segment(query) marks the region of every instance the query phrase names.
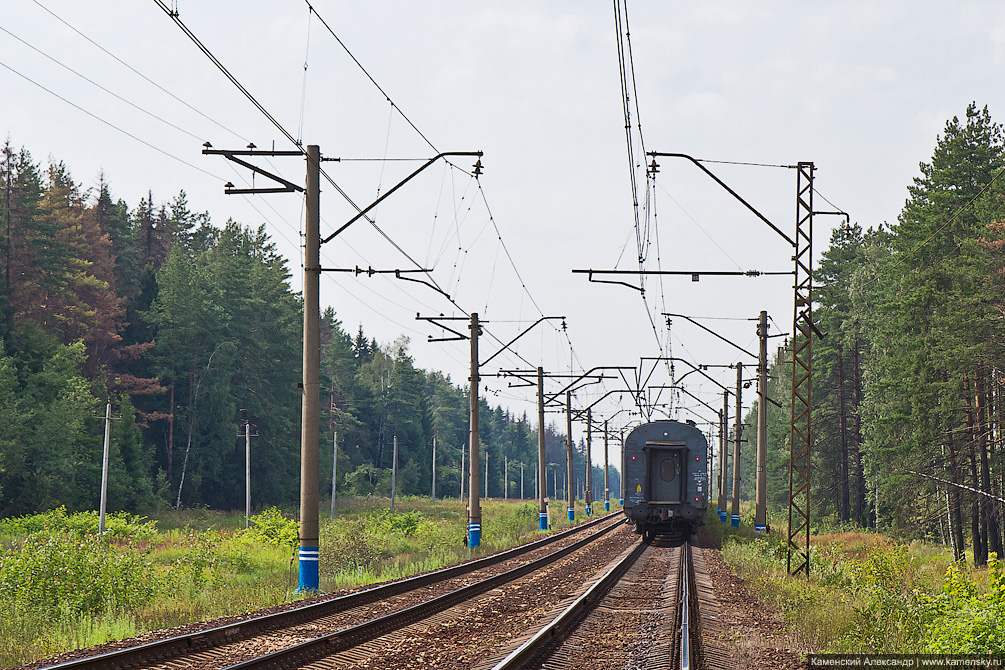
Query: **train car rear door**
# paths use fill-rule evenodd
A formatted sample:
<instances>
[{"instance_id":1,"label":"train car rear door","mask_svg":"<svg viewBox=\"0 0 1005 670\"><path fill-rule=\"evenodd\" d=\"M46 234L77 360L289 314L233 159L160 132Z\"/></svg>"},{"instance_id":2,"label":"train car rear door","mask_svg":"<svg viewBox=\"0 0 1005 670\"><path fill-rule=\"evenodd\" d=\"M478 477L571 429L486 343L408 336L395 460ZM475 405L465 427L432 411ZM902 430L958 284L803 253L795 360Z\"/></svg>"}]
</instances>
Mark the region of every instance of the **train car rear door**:
<instances>
[{"instance_id":1,"label":"train car rear door","mask_svg":"<svg viewBox=\"0 0 1005 670\"><path fill-rule=\"evenodd\" d=\"M682 441L656 442L647 441L644 447L648 456L649 502L681 503L685 496L686 462L686 443Z\"/></svg>"}]
</instances>

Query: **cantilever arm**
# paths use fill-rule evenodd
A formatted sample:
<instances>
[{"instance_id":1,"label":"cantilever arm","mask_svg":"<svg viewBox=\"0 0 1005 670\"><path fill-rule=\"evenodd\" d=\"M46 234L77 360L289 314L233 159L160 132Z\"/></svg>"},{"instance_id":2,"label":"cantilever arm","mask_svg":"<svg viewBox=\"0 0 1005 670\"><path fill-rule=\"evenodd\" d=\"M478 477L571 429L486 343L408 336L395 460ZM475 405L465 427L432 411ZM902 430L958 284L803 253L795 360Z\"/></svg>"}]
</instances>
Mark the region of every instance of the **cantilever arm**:
<instances>
[{"instance_id":1,"label":"cantilever arm","mask_svg":"<svg viewBox=\"0 0 1005 670\"><path fill-rule=\"evenodd\" d=\"M366 207L360 211L348 221L327 237L322 240L321 244L327 243L342 232L356 221L364 216L376 206L402 186L438 160L448 156L477 156L480 158L483 154L482 150L474 152L443 152L430 159Z\"/></svg>"},{"instance_id":2,"label":"cantilever arm","mask_svg":"<svg viewBox=\"0 0 1005 670\"><path fill-rule=\"evenodd\" d=\"M797 247L796 242L783 232L755 208L727 185L708 169L698 160L688 155L681 153L666 153L653 151L647 154L653 157L664 157L683 158L690 161L704 172L767 225L773 230L787 241L793 247Z\"/></svg>"}]
</instances>

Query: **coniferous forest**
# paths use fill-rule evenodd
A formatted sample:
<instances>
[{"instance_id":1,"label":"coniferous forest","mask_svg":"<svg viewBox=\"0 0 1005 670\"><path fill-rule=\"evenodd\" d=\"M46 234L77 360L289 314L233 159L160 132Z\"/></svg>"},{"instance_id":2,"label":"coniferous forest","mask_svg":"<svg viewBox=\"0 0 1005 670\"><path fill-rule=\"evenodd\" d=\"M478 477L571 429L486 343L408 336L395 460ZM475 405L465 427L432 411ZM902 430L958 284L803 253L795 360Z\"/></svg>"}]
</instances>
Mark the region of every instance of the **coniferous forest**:
<instances>
[{"instance_id":1,"label":"coniferous forest","mask_svg":"<svg viewBox=\"0 0 1005 670\"><path fill-rule=\"evenodd\" d=\"M296 505L299 498L302 302L289 286L290 270L264 230L229 220L221 225L193 209L183 190L164 203L151 193L133 205L114 197L111 179L102 175L95 189L84 188L58 159L42 164L7 140L0 164L0 220L3 232L0 293L0 518L66 506L69 511L98 508L105 404L113 403L107 509L140 512L176 506L244 509L244 423L253 425L251 474L254 508ZM437 436L437 495L458 497L462 448L467 441L469 403L466 388L437 372L418 369L409 354L407 337L383 344L367 337L363 324L350 330L330 307L321 317L321 492L330 496L333 433L338 432L338 484L340 495L390 494L393 437L399 444L398 494L428 495L431 490L431 447ZM481 402L481 445L491 460L487 493L492 497L519 497L522 461L526 496L533 497L538 437L526 418ZM547 427L548 462L565 464L563 438ZM510 461L508 491L504 490L504 460ZM577 452L577 471L585 469L585 458Z\"/></svg>"},{"instance_id":2,"label":"coniferous forest","mask_svg":"<svg viewBox=\"0 0 1005 670\"><path fill-rule=\"evenodd\" d=\"M83 189L60 161L42 165L7 141L0 166L0 220L3 224L0 348L0 515L15 515L66 505L68 509L93 509L97 503L104 402L114 406L109 508L136 511L177 505L237 509L243 504L243 440L237 433L244 421L254 425L252 476L255 506L296 505L299 471L300 297L289 289L290 270L263 230L228 221L220 226L192 208L183 191L164 203L150 193L133 206L115 197L105 176L94 190ZM826 336L814 343L814 474L811 493L813 517L938 540L984 564L991 552L1002 553L1005 480L1005 255L1005 135L988 110L971 103L963 116L948 120L929 159L921 162L897 221L838 226L815 267L815 323ZM366 336L365 325L346 326L330 308L322 316L322 444L339 432L339 490L346 495L389 493L392 438L400 441L399 493L429 494L431 440L438 435L437 492L459 495L461 451L468 427L466 388L439 373L415 368L406 337L383 345ZM502 459L525 464L525 490L532 491L537 438L526 418L482 403L481 438L491 460L489 496L504 496ZM789 409L769 411L769 498L775 509L785 508L788 488ZM771 366L769 396L787 402L791 379L789 346L782 346ZM548 461L564 466L563 437L547 427ZM331 450L322 448L322 473L331 473ZM753 449L744 450L743 472L753 472ZM519 495L519 479L511 468L508 494ZM745 495L752 497L754 476L742 476ZM577 471L586 467L579 449Z\"/></svg>"},{"instance_id":3,"label":"coniferous forest","mask_svg":"<svg viewBox=\"0 0 1005 670\"><path fill-rule=\"evenodd\" d=\"M814 341L812 511L818 521L826 516L849 527L873 527L910 537L924 537L950 545L959 560L972 551L975 564L986 564L991 551L1002 555L1002 522L1005 517L1005 301L1005 177L1005 136L986 108L969 105L964 116L948 120L929 160L921 162L897 221L877 223L866 228L855 224L835 228L815 270L814 321L826 337ZM784 509L788 499L789 406L769 410L769 496L774 507ZM787 346L779 349L770 370L769 397L788 401L791 385L791 353ZM754 454L747 448L742 468L754 469ZM754 477L748 476L743 485L753 498ZM745 421L756 426L756 408Z\"/></svg>"}]
</instances>

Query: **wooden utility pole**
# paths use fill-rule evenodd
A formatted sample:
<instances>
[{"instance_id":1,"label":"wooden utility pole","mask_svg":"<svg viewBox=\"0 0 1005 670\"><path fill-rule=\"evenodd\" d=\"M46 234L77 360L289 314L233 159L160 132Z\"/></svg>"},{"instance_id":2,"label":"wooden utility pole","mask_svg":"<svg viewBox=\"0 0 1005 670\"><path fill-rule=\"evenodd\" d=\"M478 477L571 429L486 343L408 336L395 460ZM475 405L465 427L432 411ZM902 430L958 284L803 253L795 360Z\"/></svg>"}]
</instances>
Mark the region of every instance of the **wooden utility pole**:
<instances>
[{"instance_id":1,"label":"wooden utility pole","mask_svg":"<svg viewBox=\"0 0 1005 670\"><path fill-rule=\"evenodd\" d=\"M330 518L334 519L335 515L337 494L337 456L338 452L337 445L337 429L333 431L333 457L332 480L331 506L330 513Z\"/></svg>"},{"instance_id":2,"label":"wooden utility pole","mask_svg":"<svg viewBox=\"0 0 1005 670\"><path fill-rule=\"evenodd\" d=\"M623 507L624 505L624 501L626 488L624 443L624 429L619 430L619 442L621 454L620 461L622 465L620 474L619 499L619 505Z\"/></svg>"},{"instance_id":3,"label":"wooden utility pole","mask_svg":"<svg viewBox=\"0 0 1005 670\"><path fill-rule=\"evenodd\" d=\"M742 363L736 362L737 373L736 388L736 409L734 439L733 468L732 489L731 520L732 527L739 527L739 506L740 484L740 457L742 429L742 406L741 402L742 386Z\"/></svg>"},{"instance_id":4,"label":"wooden utility pole","mask_svg":"<svg viewBox=\"0 0 1005 670\"><path fill-rule=\"evenodd\" d=\"M398 442L397 435L393 435L392 475L391 488L391 502L390 509L392 513L395 511L396 493L396 478L398 466Z\"/></svg>"},{"instance_id":5,"label":"wooden utility pole","mask_svg":"<svg viewBox=\"0 0 1005 670\"><path fill-rule=\"evenodd\" d=\"M246 507L246 529L250 526L251 506L251 469L250 465L251 461L251 443L250 422L245 424L245 459Z\"/></svg>"},{"instance_id":6,"label":"wooden utility pole","mask_svg":"<svg viewBox=\"0 0 1005 670\"><path fill-rule=\"evenodd\" d=\"M104 420L104 435L102 465L102 473L100 499L99 526L98 534L104 534L105 528L107 487L109 464L110 440L111 410L111 402L106 403L106 412Z\"/></svg>"},{"instance_id":7,"label":"wooden utility pole","mask_svg":"<svg viewBox=\"0 0 1005 670\"><path fill-rule=\"evenodd\" d=\"M755 533L767 532L766 511L766 474L767 424L767 311L760 311L757 333L759 338L758 381L758 424L757 429L755 518L754 523Z\"/></svg>"}]
</instances>

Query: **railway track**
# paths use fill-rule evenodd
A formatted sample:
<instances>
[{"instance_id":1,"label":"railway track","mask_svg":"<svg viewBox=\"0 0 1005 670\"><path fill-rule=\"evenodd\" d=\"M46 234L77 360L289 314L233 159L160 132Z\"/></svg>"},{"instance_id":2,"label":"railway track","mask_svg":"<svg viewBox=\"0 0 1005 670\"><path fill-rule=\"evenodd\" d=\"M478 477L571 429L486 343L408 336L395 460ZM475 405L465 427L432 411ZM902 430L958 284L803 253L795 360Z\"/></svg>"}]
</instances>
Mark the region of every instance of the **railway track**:
<instances>
[{"instance_id":1,"label":"railway track","mask_svg":"<svg viewBox=\"0 0 1005 670\"><path fill-rule=\"evenodd\" d=\"M511 646L506 655L478 666L478 670L513 670L529 668L560 670L571 668L639 668L683 670L715 670L728 667L728 659L709 639L718 613L701 550L686 543L671 543L658 538L651 543L641 543L625 551L575 597L570 599L537 631L522 637L518 646Z\"/></svg>"},{"instance_id":2,"label":"railway track","mask_svg":"<svg viewBox=\"0 0 1005 670\"><path fill-rule=\"evenodd\" d=\"M589 555L592 547L603 544L610 533L621 526L621 536L628 537L625 525L610 515L505 552L422 575L267 616L262 616L95 656L80 658L51 666L47 670L117 670L121 668L269 668L302 667L318 659L335 658L338 664L325 667L344 667L360 654L349 653L361 646L473 600L532 574L554 572L556 563ZM553 543L561 547L552 552Z\"/></svg>"}]
</instances>

